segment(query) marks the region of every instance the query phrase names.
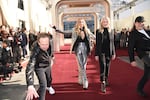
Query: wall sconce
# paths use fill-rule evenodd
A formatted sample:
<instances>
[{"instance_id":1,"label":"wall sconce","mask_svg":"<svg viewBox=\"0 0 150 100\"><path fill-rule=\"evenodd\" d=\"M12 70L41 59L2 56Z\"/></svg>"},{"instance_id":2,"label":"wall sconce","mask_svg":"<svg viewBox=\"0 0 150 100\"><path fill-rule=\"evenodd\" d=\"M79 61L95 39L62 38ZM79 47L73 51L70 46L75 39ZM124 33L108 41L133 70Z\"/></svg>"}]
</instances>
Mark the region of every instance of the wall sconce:
<instances>
[{"instance_id":1,"label":"wall sconce","mask_svg":"<svg viewBox=\"0 0 150 100\"><path fill-rule=\"evenodd\" d=\"M52 6L52 4L48 4L46 8L46 10L49 10Z\"/></svg>"}]
</instances>

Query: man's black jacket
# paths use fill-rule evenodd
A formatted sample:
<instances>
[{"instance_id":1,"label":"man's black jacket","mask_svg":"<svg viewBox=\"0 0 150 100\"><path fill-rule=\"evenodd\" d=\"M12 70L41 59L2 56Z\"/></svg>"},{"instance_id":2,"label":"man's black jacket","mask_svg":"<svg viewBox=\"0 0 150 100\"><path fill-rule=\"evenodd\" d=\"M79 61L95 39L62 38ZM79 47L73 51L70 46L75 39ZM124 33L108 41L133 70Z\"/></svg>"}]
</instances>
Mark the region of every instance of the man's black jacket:
<instances>
[{"instance_id":1,"label":"man's black jacket","mask_svg":"<svg viewBox=\"0 0 150 100\"><path fill-rule=\"evenodd\" d=\"M35 84L34 83L34 70L37 68L42 68L49 67L51 63L51 59L50 61L52 53L51 52L51 48L49 45L49 49L46 51L44 51L41 49L40 48L37 42L37 40L33 45L33 49L32 49L29 61L27 65L26 72L26 78L27 86Z\"/></svg>"}]
</instances>

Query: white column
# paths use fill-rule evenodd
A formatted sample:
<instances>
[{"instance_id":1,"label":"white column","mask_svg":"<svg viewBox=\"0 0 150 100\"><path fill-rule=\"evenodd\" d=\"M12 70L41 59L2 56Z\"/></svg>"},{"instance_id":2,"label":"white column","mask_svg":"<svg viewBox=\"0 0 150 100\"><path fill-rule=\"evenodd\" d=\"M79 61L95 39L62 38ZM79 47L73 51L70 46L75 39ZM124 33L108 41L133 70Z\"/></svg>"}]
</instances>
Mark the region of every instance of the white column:
<instances>
[{"instance_id":1,"label":"white column","mask_svg":"<svg viewBox=\"0 0 150 100\"><path fill-rule=\"evenodd\" d=\"M15 27L17 23L16 24L17 20L16 18L17 10L18 5L17 7L18 4L18 0L0 0L0 4L3 14L6 19L7 23L11 26L14 26Z\"/></svg>"}]
</instances>

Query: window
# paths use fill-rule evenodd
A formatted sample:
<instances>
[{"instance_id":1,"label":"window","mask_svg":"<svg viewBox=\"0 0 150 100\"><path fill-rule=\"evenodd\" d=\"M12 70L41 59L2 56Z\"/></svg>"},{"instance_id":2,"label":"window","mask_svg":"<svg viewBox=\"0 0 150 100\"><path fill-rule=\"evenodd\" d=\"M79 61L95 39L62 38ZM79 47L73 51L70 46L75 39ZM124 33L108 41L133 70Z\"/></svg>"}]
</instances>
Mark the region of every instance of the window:
<instances>
[{"instance_id":1,"label":"window","mask_svg":"<svg viewBox=\"0 0 150 100\"><path fill-rule=\"evenodd\" d=\"M20 29L25 28L25 21L19 20L19 27L22 28Z\"/></svg>"},{"instance_id":2,"label":"window","mask_svg":"<svg viewBox=\"0 0 150 100\"><path fill-rule=\"evenodd\" d=\"M24 7L23 0L18 0L18 8L22 9L23 11L24 9Z\"/></svg>"}]
</instances>

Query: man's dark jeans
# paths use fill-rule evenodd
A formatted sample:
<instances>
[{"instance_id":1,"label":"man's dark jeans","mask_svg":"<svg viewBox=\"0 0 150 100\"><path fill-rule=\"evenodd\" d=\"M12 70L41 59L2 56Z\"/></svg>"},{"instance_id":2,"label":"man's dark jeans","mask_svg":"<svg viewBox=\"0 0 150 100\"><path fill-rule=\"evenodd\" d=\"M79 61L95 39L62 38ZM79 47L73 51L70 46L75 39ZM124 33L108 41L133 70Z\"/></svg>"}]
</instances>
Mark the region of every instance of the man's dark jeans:
<instances>
[{"instance_id":1,"label":"man's dark jeans","mask_svg":"<svg viewBox=\"0 0 150 100\"><path fill-rule=\"evenodd\" d=\"M148 80L149 80L150 76L150 54L145 56L142 58L142 60L144 64L144 74L140 81L139 81L137 89L140 91L143 91L143 89Z\"/></svg>"},{"instance_id":2,"label":"man's dark jeans","mask_svg":"<svg viewBox=\"0 0 150 100\"><path fill-rule=\"evenodd\" d=\"M39 85L40 85L38 92L39 92L39 99L37 100L45 100L46 91L46 87L50 87L51 85L52 78L51 75L51 68L49 67L45 67L47 68L37 68L36 67L35 72L39 81Z\"/></svg>"}]
</instances>

